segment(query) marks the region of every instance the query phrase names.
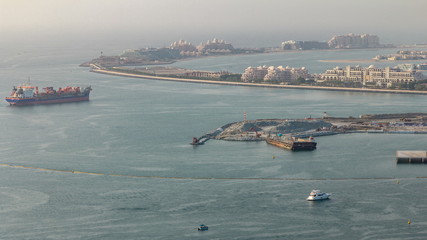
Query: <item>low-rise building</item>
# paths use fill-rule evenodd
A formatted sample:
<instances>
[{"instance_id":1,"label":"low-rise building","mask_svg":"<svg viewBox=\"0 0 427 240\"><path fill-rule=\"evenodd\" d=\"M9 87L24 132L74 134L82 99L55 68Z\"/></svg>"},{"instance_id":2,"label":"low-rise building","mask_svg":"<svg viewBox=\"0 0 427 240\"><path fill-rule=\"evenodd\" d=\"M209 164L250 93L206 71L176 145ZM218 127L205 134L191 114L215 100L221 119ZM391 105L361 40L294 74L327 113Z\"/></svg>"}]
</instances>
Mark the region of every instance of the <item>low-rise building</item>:
<instances>
[{"instance_id":1,"label":"low-rise building","mask_svg":"<svg viewBox=\"0 0 427 240\"><path fill-rule=\"evenodd\" d=\"M180 41L173 42L170 46L169 48L172 49L178 49L180 51L197 51L196 47L192 44L189 42L182 40L178 40Z\"/></svg>"},{"instance_id":2,"label":"low-rise building","mask_svg":"<svg viewBox=\"0 0 427 240\"><path fill-rule=\"evenodd\" d=\"M296 50L300 49L300 48L299 44L295 41L294 40L291 40L283 42L282 41L281 46L282 50Z\"/></svg>"},{"instance_id":3,"label":"low-rise building","mask_svg":"<svg viewBox=\"0 0 427 240\"><path fill-rule=\"evenodd\" d=\"M169 48L171 49L175 49L179 50L181 56L199 56L200 54L195 46L189 42L182 40L178 40L180 41L173 42L170 46Z\"/></svg>"},{"instance_id":4,"label":"low-rise building","mask_svg":"<svg viewBox=\"0 0 427 240\"><path fill-rule=\"evenodd\" d=\"M414 51L404 50L400 50L395 54L382 55L378 55L372 59L377 60L387 60L391 61L400 60L418 60L427 59L427 51Z\"/></svg>"},{"instance_id":5,"label":"low-rise building","mask_svg":"<svg viewBox=\"0 0 427 240\"><path fill-rule=\"evenodd\" d=\"M248 67L245 71L242 76L242 81L247 82L259 82L282 83L291 82L301 78L306 79L310 77L309 73L305 67L299 68L290 68L289 66L285 67L281 66L277 67L272 66L268 67L264 66L260 66L258 67Z\"/></svg>"},{"instance_id":6,"label":"low-rise building","mask_svg":"<svg viewBox=\"0 0 427 240\"><path fill-rule=\"evenodd\" d=\"M112 66L120 65L121 61L121 58L118 56L100 56L100 58L99 58L101 61L102 65L107 66L111 65Z\"/></svg>"},{"instance_id":7,"label":"low-rise building","mask_svg":"<svg viewBox=\"0 0 427 240\"><path fill-rule=\"evenodd\" d=\"M241 78L243 82L259 82L263 81L264 77L267 75L268 71L268 67L264 66L261 66L257 67L250 67L246 68Z\"/></svg>"},{"instance_id":8,"label":"low-rise building","mask_svg":"<svg viewBox=\"0 0 427 240\"><path fill-rule=\"evenodd\" d=\"M227 74L229 73L227 72L217 72L199 71L190 71L192 72L187 72L183 75L186 77L199 78L208 78L217 79L221 77L222 75Z\"/></svg>"},{"instance_id":9,"label":"low-rise building","mask_svg":"<svg viewBox=\"0 0 427 240\"><path fill-rule=\"evenodd\" d=\"M365 68L358 66L348 66L344 68L337 67L333 69L328 70L323 74L318 75L316 81L320 82L327 81L355 82L359 82L363 85L372 84L382 87L389 87L394 84L404 83L408 83L424 79L423 78L423 75L419 72L412 69L404 70L397 68L392 68L388 67L384 68L377 68L372 65L367 68Z\"/></svg>"}]
</instances>

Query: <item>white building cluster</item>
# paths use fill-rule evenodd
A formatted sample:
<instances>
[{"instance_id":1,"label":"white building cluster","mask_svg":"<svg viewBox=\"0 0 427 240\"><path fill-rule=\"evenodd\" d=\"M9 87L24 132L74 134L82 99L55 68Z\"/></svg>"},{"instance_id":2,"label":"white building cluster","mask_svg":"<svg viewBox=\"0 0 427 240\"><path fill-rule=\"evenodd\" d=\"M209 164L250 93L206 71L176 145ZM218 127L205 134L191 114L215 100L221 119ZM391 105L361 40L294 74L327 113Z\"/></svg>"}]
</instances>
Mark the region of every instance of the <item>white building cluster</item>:
<instances>
[{"instance_id":1,"label":"white building cluster","mask_svg":"<svg viewBox=\"0 0 427 240\"><path fill-rule=\"evenodd\" d=\"M396 54L384 55L378 55L372 59L377 60L388 60L392 61L399 60L418 60L427 59L427 51L418 51L402 50L398 50Z\"/></svg>"},{"instance_id":2,"label":"white building cluster","mask_svg":"<svg viewBox=\"0 0 427 240\"><path fill-rule=\"evenodd\" d=\"M285 41L281 43L281 49L286 50L296 50L300 49L300 47L296 41L292 40L287 40L289 41Z\"/></svg>"},{"instance_id":3,"label":"white building cluster","mask_svg":"<svg viewBox=\"0 0 427 240\"><path fill-rule=\"evenodd\" d=\"M227 43L223 40L219 40L215 38L213 40L209 40L205 43L201 43L197 48L198 51L203 54L215 54L220 53L224 54L227 53L231 53L234 49L234 48L231 43Z\"/></svg>"},{"instance_id":4,"label":"white building cluster","mask_svg":"<svg viewBox=\"0 0 427 240\"><path fill-rule=\"evenodd\" d=\"M260 66L256 67L250 67L246 68L244 73L243 73L241 78L243 82L259 82L282 83L291 82L301 78L306 79L310 77L308 72L305 67L299 68L290 68L289 66L285 67L281 66L277 67L271 66L270 67L264 66Z\"/></svg>"},{"instance_id":5,"label":"white building cluster","mask_svg":"<svg viewBox=\"0 0 427 240\"><path fill-rule=\"evenodd\" d=\"M323 49L329 49L329 47L328 43L324 42L314 41L301 41L287 40L289 41L282 42L281 45L281 49L284 50L304 50Z\"/></svg>"},{"instance_id":6,"label":"white building cluster","mask_svg":"<svg viewBox=\"0 0 427 240\"><path fill-rule=\"evenodd\" d=\"M316 81L331 81L354 82L358 82L363 84L364 86L368 84L375 85L382 87L389 87L395 84L404 83L408 83L424 79L421 73L411 69L409 70L404 70L397 68L392 68L388 67L384 68L377 68L372 65L367 68L365 68L358 66L349 66L342 68L337 67L317 76Z\"/></svg>"},{"instance_id":7,"label":"white building cluster","mask_svg":"<svg viewBox=\"0 0 427 240\"><path fill-rule=\"evenodd\" d=\"M208 41L197 46L197 47L192 44L189 42L182 40L177 41L172 43L169 48L172 49L179 50L181 56L197 56L215 54L226 54L231 53L234 49L233 45L222 40L220 40L215 38L212 40L208 40Z\"/></svg>"},{"instance_id":8,"label":"white building cluster","mask_svg":"<svg viewBox=\"0 0 427 240\"><path fill-rule=\"evenodd\" d=\"M200 54L195 46L191 43L183 40L178 40L180 41L173 42L170 46L169 48L172 49L176 49L180 51L180 55L185 56L196 56L200 55Z\"/></svg>"},{"instance_id":9,"label":"white building cluster","mask_svg":"<svg viewBox=\"0 0 427 240\"><path fill-rule=\"evenodd\" d=\"M330 48L374 48L381 47L381 44L379 42L379 37L375 35L371 35L367 34L358 35L350 33L351 34L335 36L331 39L328 42Z\"/></svg>"}]
</instances>

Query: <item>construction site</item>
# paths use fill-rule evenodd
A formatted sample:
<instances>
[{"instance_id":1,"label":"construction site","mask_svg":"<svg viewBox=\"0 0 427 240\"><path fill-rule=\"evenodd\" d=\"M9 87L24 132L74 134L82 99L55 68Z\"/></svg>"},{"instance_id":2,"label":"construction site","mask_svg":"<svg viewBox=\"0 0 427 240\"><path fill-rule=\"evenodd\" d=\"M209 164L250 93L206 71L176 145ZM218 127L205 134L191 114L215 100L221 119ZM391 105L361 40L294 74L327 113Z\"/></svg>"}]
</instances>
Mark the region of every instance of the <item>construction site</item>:
<instances>
[{"instance_id":1,"label":"construction site","mask_svg":"<svg viewBox=\"0 0 427 240\"><path fill-rule=\"evenodd\" d=\"M358 117L330 117L326 114L321 118L287 119L268 119L246 120L237 122L229 123L217 129L198 138L193 139L193 145L197 145L202 144L210 139L234 141L264 141L268 136L280 134L302 138L307 137L316 137L329 135L355 133L373 133L396 134L427 134L427 113L408 113L388 114L362 115Z\"/></svg>"}]
</instances>

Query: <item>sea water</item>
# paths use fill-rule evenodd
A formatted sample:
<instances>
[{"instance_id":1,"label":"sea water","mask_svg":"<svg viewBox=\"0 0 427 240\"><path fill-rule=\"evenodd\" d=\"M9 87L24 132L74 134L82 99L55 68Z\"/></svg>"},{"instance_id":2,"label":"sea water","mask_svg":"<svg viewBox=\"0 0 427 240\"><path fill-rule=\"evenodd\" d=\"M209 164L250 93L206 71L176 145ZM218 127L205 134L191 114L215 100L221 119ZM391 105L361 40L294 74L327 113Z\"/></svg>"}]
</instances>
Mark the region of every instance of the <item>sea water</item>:
<instances>
[{"instance_id":1,"label":"sea water","mask_svg":"<svg viewBox=\"0 0 427 240\"><path fill-rule=\"evenodd\" d=\"M0 213L2 217L0 232L2 239L364 239L424 239L427 222L426 185L427 170L425 165L396 165L396 150L426 150L427 134L352 134L318 137L318 150L307 152L291 152L260 142L231 142L211 140L201 146L194 147L189 144L194 136L200 136L230 122L241 121L245 112L248 119L321 117L325 111L331 116L356 117L362 114L425 112L427 108L426 96L418 95L363 93L242 87L157 81L95 74L77 65L94 57L98 53L90 47L65 49L53 47L40 48L28 46L4 49L0 54L0 94L7 97L12 87L30 79L34 85L60 87L68 85L91 85L93 89L90 102L24 107L9 107L5 101L0 107L1 124L0 145ZM396 50L319 51L207 58L178 62L175 66L214 71L225 70L241 72L248 66L268 65L302 67L321 72L338 63L318 62L330 59L364 59ZM305 199L313 188L333 194L329 201L309 202ZM195 229L201 223L210 227L205 233Z\"/></svg>"}]
</instances>

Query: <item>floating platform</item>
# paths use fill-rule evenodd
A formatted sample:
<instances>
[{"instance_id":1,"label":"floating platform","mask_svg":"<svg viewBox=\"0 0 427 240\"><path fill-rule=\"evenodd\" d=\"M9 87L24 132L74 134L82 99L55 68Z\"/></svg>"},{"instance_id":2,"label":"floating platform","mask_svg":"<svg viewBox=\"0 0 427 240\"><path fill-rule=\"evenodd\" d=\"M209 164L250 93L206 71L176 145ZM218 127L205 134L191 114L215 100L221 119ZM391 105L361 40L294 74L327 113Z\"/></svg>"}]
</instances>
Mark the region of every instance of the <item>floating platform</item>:
<instances>
[{"instance_id":1,"label":"floating platform","mask_svg":"<svg viewBox=\"0 0 427 240\"><path fill-rule=\"evenodd\" d=\"M275 137L271 138L272 137L267 137L265 140L267 143L281 148L290 150L295 151L306 151L315 150L317 145L317 143L316 142L309 139L309 140L294 137L288 138Z\"/></svg>"},{"instance_id":2,"label":"floating platform","mask_svg":"<svg viewBox=\"0 0 427 240\"><path fill-rule=\"evenodd\" d=\"M397 151L396 154L397 164L404 163L419 163L417 164L423 163L427 164L427 151Z\"/></svg>"}]
</instances>

